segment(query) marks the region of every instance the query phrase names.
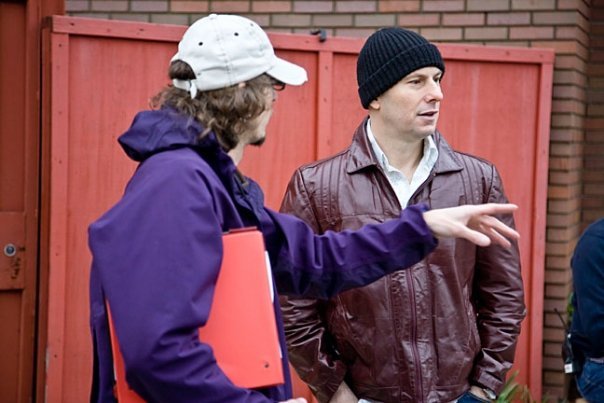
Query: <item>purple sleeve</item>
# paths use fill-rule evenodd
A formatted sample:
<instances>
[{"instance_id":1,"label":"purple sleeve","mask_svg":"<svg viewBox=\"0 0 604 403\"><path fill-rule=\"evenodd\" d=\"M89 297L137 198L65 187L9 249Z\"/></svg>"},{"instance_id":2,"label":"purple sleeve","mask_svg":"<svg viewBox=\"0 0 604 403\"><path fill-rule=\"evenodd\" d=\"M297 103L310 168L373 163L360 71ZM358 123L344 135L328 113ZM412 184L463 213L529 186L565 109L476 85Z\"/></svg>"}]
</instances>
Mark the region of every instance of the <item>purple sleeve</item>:
<instances>
[{"instance_id":1,"label":"purple sleeve","mask_svg":"<svg viewBox=\"0 0 604 403\"><path fill-rule=\"evenodd\" d=\"M94 263L112 311L117 336L123 352L128 382L146 401L174 401L175 397L180 402L270 402L263 394L234 386L217 365L211 348L199 341L197 329L206 323L222 255L221 226L214 212L211 186L206 186L206 180L201 173L190 169L178 169L174 161L164 160L165 164L157 166L150 173L144 163L137 173L123 199L90 229L90 245L94 255Z\"/></svg>"},{"instance_id":2,"label":"purple sleeve","mask_svg":"<svg viewBox=\"0 0 604 403\"><path fill-rule=\"evenodd\" d=\"M309 226L296 217L267 210L273 224L264 226L272 230L264 232L279 292L283 294L319 298L328 298L344 290L369 284L383 276L394 271L407 268L418 262L435 249L437 242L423 218L424 206L412 206L403 210L399 218L379 224L368 224L357 231L327 232L322 235L315 235Z\"/></svg>"}]
</instances>

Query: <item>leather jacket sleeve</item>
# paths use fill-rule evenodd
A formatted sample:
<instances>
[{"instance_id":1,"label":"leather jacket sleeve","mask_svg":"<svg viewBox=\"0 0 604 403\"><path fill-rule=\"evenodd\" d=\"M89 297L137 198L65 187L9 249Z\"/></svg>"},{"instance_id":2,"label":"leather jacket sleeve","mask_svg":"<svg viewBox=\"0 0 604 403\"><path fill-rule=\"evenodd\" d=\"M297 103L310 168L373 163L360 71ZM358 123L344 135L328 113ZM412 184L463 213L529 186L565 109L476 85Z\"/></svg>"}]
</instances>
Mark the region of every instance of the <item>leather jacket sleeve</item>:
<instances>
[{"instance_id":1,"label":"leather jacket sleeve","mask_svg":"<svg viewBox=\"0 0 604 403\"><path fill-rule=\"evenodd\" d=\"M321 310L321 301L312 299L303 299L281 296L280 300L288 348L289 358L302 380L307 383L313 392L321 402L330 400L344 378L346 372L346 368L343 362L339 360L329 340L329 336L322 319ZM309 201L300 172L296 171L289 185L280 209L282 212L292 214L300 218L308 224L316 233L320 233L320 227Z\"/></svg>"},{"instance_id":2,"label":"leather jacket sleeve","mask_svg":"<svg viewBox=\"0 0 604 403\"><path fill-rule=\"evenodd\" d=\"M485 248L478 248L475 272L473 297L477 315L477 325L481 342L481 349L471 375L471 382L499 393L505 381L505 375L512 365L521 323L526 314L518 244L514 243L513 248L507 249L496 245ZM491 183L487 193L488 197L484 202L503 203L509 202L504 193L501 179L495 167L493 167ZM498 218L508 225L514 228L514 218L510 215Z\"/></svg>"}]
</instances>

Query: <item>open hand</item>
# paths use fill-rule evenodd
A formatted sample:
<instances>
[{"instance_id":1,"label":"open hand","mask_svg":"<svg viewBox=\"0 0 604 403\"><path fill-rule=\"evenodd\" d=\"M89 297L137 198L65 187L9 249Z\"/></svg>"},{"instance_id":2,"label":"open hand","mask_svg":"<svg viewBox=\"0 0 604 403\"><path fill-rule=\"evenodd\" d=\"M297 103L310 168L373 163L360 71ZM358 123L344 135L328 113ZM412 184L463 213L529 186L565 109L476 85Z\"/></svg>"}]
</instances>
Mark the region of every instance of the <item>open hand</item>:
<instances>
[{"instance_id":1,"label":"open hand","mask_svg":"<svg viewBox=\"0 0 604 403\"><path fill-rule=\"evenodd\" d=\"M480 246L488 246L493 242L502 246L510 248L511 244L507 238L518 240L520 234L491 215L498 214L512 214L518 207L513 204L503 204L491 203L479 205L466 205L449 208L431 210L423 213L424 219L435 236L439 238L456 237L466 239Z\"/></svg>"}]
</instances>

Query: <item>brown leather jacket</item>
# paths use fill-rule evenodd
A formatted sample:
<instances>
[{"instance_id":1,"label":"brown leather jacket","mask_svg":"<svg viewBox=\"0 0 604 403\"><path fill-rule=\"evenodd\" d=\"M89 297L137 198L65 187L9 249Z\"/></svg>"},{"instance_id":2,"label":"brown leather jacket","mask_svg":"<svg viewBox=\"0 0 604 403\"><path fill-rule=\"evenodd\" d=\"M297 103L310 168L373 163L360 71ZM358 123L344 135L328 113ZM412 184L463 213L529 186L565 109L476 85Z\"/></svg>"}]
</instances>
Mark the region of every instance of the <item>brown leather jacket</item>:
<instances>
[{"instance_id":1,"label":"brown leather jacket","mask_svg":"<svg viewBox=\"0 0 604 403\"><path fill-rule=\"evenodd\" d=\"M368 286L346 292L328 301L322 301L281 297L282 308L291 362L321 401L328 401L344 379L358 397L381 402L450 402L462 395L473 383L499 392L513 360L521 322L525 315L523 289L517 245L510 249L498 247L478 248L464 240L444 239L429 257L409 269L396 272ZM319 233L359 228L365 224L385 221L399 215L401 207L392 188L371 150L366 134L364 121L359 127L349 148L328 159L306 165L296 171L290 183L281 210L302 218ZM499 175L489 162L453 150L437 132L434 137L440 155L431 174L412 197L410 204L426 203L431 209L489 202L507 202ZM503 221L513 226L513 218L504 216Z\"/></svg>"}]
</instances>

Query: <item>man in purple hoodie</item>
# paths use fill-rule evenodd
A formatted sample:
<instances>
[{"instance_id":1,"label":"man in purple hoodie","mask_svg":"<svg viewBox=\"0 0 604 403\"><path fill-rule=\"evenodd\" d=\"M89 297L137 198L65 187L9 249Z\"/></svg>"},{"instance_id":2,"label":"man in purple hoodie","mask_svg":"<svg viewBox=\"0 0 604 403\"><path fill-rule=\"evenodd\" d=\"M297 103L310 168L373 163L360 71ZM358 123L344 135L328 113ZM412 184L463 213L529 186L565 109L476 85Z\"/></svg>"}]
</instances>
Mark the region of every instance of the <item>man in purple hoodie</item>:
<instances>
[{"instance_id":1,"label":"man in purple hoodie","mask_svg":"<svg viewBox=\"0 0 604 403\"><path fill-rule=\"evenodd\" d=\"M168 71L173 82L154 98L155 110L138 113L130 129L118 139L127 156L140 163L119 202L89 227L89 243L93 256L90 287L90 307L94 354L92 402L114 402L114 380L106 302L111 306L114 327L125 363L127 383L148 402L265 402L291 399L286 349L277 301L274 307L283 357L282 363L286 384L253 390L235 386L217 365L211 347L198 339L198 329L206 323L222 258L222 234L232 229L254 226L262 232L272 267L274 283L281 294L327 298L341 291L371 283L382 276L418 262L435 248L438 237L464 237L482 246L495 242L509 247L506 237L517 238L518 234L490 215L512 213L516 206L495 204L428 211L425 206L410 206L396 219L380 225L368 225L357 231L316 235L299 219L266 209L260 187L235 169L246 146L262 144L276 94L285 84L299 85L306 81L306 70L276 57L266 34L256 23L240 16L211 15L197 21L184 34Z\"/></svg>"}]
</instances>

